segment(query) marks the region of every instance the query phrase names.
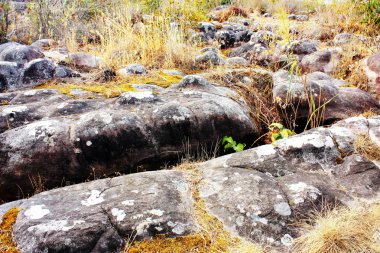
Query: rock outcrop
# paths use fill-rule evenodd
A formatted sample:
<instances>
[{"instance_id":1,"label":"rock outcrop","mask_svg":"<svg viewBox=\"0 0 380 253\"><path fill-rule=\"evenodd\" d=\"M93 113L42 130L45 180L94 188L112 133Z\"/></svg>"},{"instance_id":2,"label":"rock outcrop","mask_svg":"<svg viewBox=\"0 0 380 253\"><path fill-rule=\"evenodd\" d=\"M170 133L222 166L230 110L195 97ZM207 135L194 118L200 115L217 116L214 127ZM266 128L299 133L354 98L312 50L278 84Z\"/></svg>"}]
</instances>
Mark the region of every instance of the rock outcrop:
<instances>
[{"instance_id":1,"label":"rock outcrop","mask_svg":"<svg viewBox=\"0 0 380 253\"><path fill-rule=\"evenodd\" d=\"M38 194L28 199L10 203L0 206L0 215L5 214L12 206L20 209L13 231L15 243L21 252L120 252L129 239L137 242L150 239L158 235L165 238L176 238L201 233L202 227L199 223L202 219L196 211L199 205L204 205L207 217L213 217L223 224L225 230L232 235L251 240L262 245L267 245L274 252L290 252L292 240L299 235L298 227L294 224L310 212L329 204L348 205L357 198L369 201L379 193L380 174L379 162L363 153L358 152L354 144L357 137L365 134L373 145L380 145L380 117L371 118L357 117L341 121L329 128L318 128L278 142L218 158L189 168L148 172L108 179L104 179L54 190Z\"/></svg>"},{"instance_id":2,"label":"rock outcrop","mask_svg":"<svg viewBox=\"0 0 380 253\"><path fill-rule=\"evenodd\" d=\"M144 90L127 92L117 99L74 99L69 96L60 94L55 90L44 89L23 91L11 93L0 93L0 175L0 196L5 200L15 199L19 188L26 194L30 193L33 187L30 183L31 178L41 178L46 181L47 188L61 186L63 181L70 182L82 182L91 177L148 170L156 163L178 159L186 145L191 150L203 147L209 147L225 135L232 135L238 141L251 142L259 135L257 126L250 119L248 106L231 90L212 85L200 76L186 76L182 82L165 90L146 87Z\"/></svg>"}]
</instances>

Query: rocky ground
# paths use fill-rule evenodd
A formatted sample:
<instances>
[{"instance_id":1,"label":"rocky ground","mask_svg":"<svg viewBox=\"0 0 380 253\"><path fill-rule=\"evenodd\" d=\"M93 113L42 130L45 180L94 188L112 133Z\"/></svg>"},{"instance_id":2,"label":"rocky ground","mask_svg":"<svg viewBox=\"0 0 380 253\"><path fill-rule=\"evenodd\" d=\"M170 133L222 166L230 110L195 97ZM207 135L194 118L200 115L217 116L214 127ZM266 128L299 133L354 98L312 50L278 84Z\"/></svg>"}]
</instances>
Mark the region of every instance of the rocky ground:
<instances>
[{"instance_id":1,"label":"rocky ground","mask_svg":"<svg viewBox=\"0 0 380 253\"><path fill-rule=\"evenodd\" d=\"M11 252L188 252L195 249L205 252L262 252L259 246L266 252L293 252L293 242L303 234L297 223L329 205L350 207L358 203L377 203L380 183L380 58L378 38L343 32L330 35L323 30L312 30L313 16L293 14L288 17L292 25L290 31L297 38L285 43L276 29L279 21L268 13L257 16L245 15L221 22L218 13L229 7L221 6L209 13L210 20L197 23L188 39L202 42L204 46L193 60L198 69L186 70L163 69L154 70L136 63L117 69L107 68L102 57L83 52L72 53L60 47L60 43L50 39L38 40L29 45L13 42L0 44L0 199L4 204L0 206L0 250ZM355 62L360 83L353 83L354 73L341 79L339 74L346 59L348 44L366 45L373 53ZM297 135L265 145L263 139L274 119L295 130ZM223 150L214 153L215 158L204 162L206 156L221 146L219 142L225 136L231 136L238 142L247 144L247 150L223 156ZM24 1L12 1L17 11L24 12ZM202 157L202 161L186 160L182 165L172 166L182 160L194 156Z\"/></svg>"}]
</instances>

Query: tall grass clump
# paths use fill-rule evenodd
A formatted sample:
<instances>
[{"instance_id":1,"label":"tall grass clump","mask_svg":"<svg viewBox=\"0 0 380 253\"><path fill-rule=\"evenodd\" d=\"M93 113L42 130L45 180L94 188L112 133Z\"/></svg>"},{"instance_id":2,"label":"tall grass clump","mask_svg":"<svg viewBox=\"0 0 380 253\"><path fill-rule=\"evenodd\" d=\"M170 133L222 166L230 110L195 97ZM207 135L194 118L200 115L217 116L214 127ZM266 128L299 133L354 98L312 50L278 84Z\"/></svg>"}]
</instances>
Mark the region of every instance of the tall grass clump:
<instances>
[{"instance_id":1,"label":"tall grass clump","mask_svg":"<svg viewBox=\"0 0 380 253\"><path fill-rule=\"evenodd\" d=\"M266 12L273 13L277 12L279 10L284 10L289 13L306 13L315 11L319 6L323 4L323 0L295 0L291 1L287 0L232 0L231 2L236 5L242 7L252 10L258 11L262 13Z\"/></svg>"},{"instance_id":2,"label":"tall grass clump","mask_svg":"<svg viewBox=\"0 0 380 253\"><path fill-rule=\"evenodd\" d=\"M185 30L186 28L184 23L172 21L170 17L159 15L152 15L149 21L142 22L136 22L133 18L133 13L139 12L138 6L129 4L127 0L125 3L112 6L99 15L99 25L101 29L97 31L100 38L100 45L94 48L94 53L102 56L107 64L111 67L115 68L132 63L139 63L151 68L171 68L175 67L190 68L194 65L194 58L197 53L197 48L188 40Z\"/></svg>"},{"instance_id":3,"label":"tall grass clump","mask_svg":"<svg viewBox=\"0 0 380 253\"><path fill-rule=\"evenodd\" d=\"M353 253L364 252L371 253L380 252L380 246L376 240L375 235L378 231L380 224L380 207L378 203L371 206L366 206L350 208L340 208L330 211L315 214L307 221L302 226L302 236L296 239L292 252L303 253Z\"/></svg>"}]
</instances>

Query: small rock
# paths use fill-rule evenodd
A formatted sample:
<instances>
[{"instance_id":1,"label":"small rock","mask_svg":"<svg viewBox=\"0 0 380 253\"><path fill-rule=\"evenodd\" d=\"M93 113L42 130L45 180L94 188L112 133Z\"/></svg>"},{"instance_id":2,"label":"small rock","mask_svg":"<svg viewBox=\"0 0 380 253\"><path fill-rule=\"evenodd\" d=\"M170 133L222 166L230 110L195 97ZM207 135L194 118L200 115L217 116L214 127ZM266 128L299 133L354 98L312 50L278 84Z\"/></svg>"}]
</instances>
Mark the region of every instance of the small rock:
<instances>
[{"instance_id":1,"label":"small rock","mask_svg":"<svg viewBox=\"0 0 380 253\"><path fill-rule=\"evenodd\" d=\"M208 51L203 54L199 56L196 57L195 60L197 63L204 64L210 63L213 65L223 65L225 62L225 60L216 53L213 51Z\"/></svg>"},{"instance_id":2,"label":"small rock","mask_svg":"<svg viewBox=\"0 0 380 253\"><path fill-rule=\"evenodd\" d=\"M76 67L81 68L84 70L94 69L99 68L101 63L102 63L102 59L99 57L91 55L84 53L72 53L68 54L66 61L67 60L68 62Z\"/></svg>"},{"instance_id":3,"label":"small rock","mask_svg":"<svg viewBox=\"0 0 380 253\"><path fill-rule=\"evenodd\" d=\"M147 73L145 67L143 65L137 64L130 64L124 68L117 71L117 75L118 74L121 76L138 75L143 75Z\"/></svg>"}]
</instances>

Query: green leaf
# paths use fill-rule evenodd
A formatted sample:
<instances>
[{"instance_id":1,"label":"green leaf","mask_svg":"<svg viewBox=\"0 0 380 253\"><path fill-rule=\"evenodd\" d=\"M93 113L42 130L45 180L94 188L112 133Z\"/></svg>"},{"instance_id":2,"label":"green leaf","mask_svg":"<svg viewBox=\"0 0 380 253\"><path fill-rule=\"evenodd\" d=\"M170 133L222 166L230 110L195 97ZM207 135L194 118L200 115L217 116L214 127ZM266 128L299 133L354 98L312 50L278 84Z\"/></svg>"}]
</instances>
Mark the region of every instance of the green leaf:
<instances>
[{"instance_id":1,"label":"green leaf","mask_svg":"<svg viewBox=\"0 0 380 253\"><path fill-rule=\"evenodd\" d=\"M228 136L224 136L222 141L222 145L226 143L230 143L231 144L235 143L236 146L236 144L233 139L233 138Z\"/></svg>"},{"instance_id":2,"label":"green leaf","mask_svg":"<svg viewBox=\"0 0 380 253\"><path fill-rule=\"evenodd\" d=\"M239 152L243 151L246 146L246 144L239 143L238 145L234 147L235 152Z\"/></svg>"},{"instance_id":3,"label":"green leaf","mask_svg":"<svg viewBox=\"0 0 380 253\"><path fill-rule=\"evenodd\" d=\"M280 133L274 133L273 135L272 133L271 140L273 142L274 142L280 139L282 139L282 137Z\"/></svg>"},{"instance_id":4,"label":"green leaf","mask_svg":"<svg viewBox=\"0 0 380 253\"><path fill-rule=\"evenodd\" d=\"M233 145L230 143L229 143L225 145L224 148L225 153L227 150L232 148L233 150L235 147L235 145Z\"/></svg>"},{"instance_id":5,"label":"green leaf","mask_svg":"<svg viewBox=\"0 0 380 253\"><path fill-rule=\"evenodd\" d=\"M296 134L292 131L288 129L284 129L280 131L281 137L284 138L289 138L287 137L292 136Z\"/></svg>"}]
</instances>

